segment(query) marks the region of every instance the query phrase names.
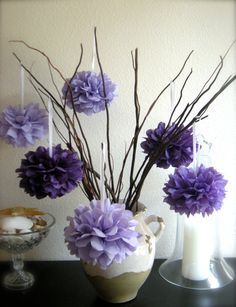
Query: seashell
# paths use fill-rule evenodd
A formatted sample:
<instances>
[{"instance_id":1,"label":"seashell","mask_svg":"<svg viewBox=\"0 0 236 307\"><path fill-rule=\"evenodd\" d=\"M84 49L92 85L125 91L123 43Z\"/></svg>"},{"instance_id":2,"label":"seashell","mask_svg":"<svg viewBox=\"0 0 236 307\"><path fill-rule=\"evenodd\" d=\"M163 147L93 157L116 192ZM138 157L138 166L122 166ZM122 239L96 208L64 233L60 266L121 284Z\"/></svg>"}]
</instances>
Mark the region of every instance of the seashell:
<instances>
[{"instance_id":1,"label":"seashell","mask_svg":"<svg viewBox=\"0 0 236 307\"><path fill-rule=\"evenodd\" d=\"M46 227L47 226L47 222L40 217L34 217L33 219L34 227L33 225L33 230L40 230Z\"/></svg>"},{"instance_id":2,"label":"seashell","mask_svg":"<svg viewBox=\"0 0 236 307\"><path fill-rule=\"evenodd\" d=\"M36 222L37 227L38 226L45 227L47 224L48 223L44 220L40 218L38 218Z\"/></svg>"}]
</instances>

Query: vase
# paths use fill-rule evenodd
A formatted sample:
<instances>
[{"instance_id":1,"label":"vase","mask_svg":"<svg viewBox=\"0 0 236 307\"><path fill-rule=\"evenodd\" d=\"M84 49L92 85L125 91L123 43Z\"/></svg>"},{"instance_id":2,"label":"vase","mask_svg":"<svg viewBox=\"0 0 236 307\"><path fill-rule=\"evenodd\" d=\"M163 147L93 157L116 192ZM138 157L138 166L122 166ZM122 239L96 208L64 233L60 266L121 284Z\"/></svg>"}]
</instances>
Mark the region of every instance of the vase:
<instances>
[{"instance_id":1,"label":"vase","mask_svg":"<svg viewBox=\"0 0 236 307\"><path fill-rule=\"evenodd\" d=\"M194 216L178 215L177 220L177 227L175 247L172 255L160 266L159 271L160 275L167 281L178 286L192 289L205 290L219 288L229 284L234 278L234 272L222 256L220 245L219 220L217 213L212 214L214 215L204 217L200 214L195 214Z\"/></svg>"},{"instance_id":2,"label":"vase","mask_svg":"<svg viewBox=\"0 0 236 307\"><path fill-rule=\"evenodd\" d=\"M139 244L136 250L124 260L120 263L112 263L105 271L96 265L94 266L88 263L82 262L83 268L89 280L96 290L99 297L105 301L111 303L122 303L127 302L133 299L137 296L139 290L149 275L151 271L155 257L156 243L163 233L164 225L162 218L154 215L145 216L144 209L133 216L138 222L136 229L141 235L139 239ZM156 232L153 232L149 226L150 223L157 223L158 225Z\"/></svg>"}]
</instances>

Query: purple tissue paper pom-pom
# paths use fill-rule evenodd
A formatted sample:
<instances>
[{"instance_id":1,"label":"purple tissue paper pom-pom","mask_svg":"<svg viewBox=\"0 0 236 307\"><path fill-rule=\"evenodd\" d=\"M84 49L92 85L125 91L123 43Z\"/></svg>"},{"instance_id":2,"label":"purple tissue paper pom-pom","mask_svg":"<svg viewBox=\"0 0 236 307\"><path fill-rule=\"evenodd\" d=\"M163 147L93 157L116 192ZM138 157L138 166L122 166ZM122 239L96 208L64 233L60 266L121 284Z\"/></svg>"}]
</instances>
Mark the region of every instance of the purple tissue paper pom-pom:
<instances>
[{"instance_id":1,"label":"purple tissue paper pom-pom","mask_svg":"<svg viewBox=\"0 0 236 307\"><path fill-rule=\"evenodd\" d=\"M105 202L94 200L88 206L84 205L79 206L74 212L75 213L74 217L68 217L69 225L64 229L65 241L71 254L81 258L84 262L99 266L100 268L105 269L109 267L114 262L121 263L126 257L134 252L138 245L138 239L141 235L134 230L138 222L133 219L133 213L129 210L125 210L125 204L121 204L115 203L111 204L109 198L103 201Z\"/></svg>"},{"instance_id":2,"label":"purple tissue paper pom-pom","mask_svg":"<svg viewBox=\"0 0 236 307\"><path fill-rule=\"evenodd\" d=\"M205 168L202 164L196 171L192 168L181 167L175 170L174 174L169 175L169 181L165 185L163 190L167 195L163 200L170 205L170 209L178 213L187 215L202 214L203 216L212 214L214 210L218 210L221 208L223 200L225 196L225 187L227 183L222 174L219 173L212 167Z\"/></svg>"},{"instance_id":3,"label":"purple tissue paper pom-pom","mask_svg":"<svg viewBox=\"0 0 236 307\"><path fill-rule=\"evenodd\" d=\"M106 74L104 74L105 91L106 95L104 100L104 92L102 78L101 74L97 74L92 71L83 71L75 74L72 80L68 79L67 80L62 89L63 99L65 99L66 103L69 108L73 109L73 103L76 112L83 113L87 115L91 115L105 110L105 98L108 106L111 102L117 94L117 85L112 82ZM67 85L70 81L70 87Z\"/></svg>"},{"instance_id":4,"label":"purple tissue paper pom-pom","mask_svg":"<svg viewBox=\"0 0 236 307\"><path fill-rule=\"evenodd\" d=\"M84 172L83 169L83 162L78 159L78 154L67 149L62 149L60 144L59 144L53 148L52 157L49 156L49 149L42 146L38 147L35 151L30 151L25 155L26 159L22 159L20 168L16 169L16 171L21 179L20 182L20 187L24 189L26 193L30 194L30 196L36 196L36 198L41 199L47 196L54 199L72 191L78 186L78 182L82 180Z\"/></svg>"},{"instance_id":5,"label":"purple tissue paper pom-pom","mask_svg":"<svg viewBox=\"0 0 236 307\"><path fill-rule=\"evenodd\" d=\"M192 128L185 130L167 146L161 156L156 162L156 166L162 168L166 169L171 166L175 167L186 166L190 165L193 159L193 151ZM165 132L165 123L160 122L156 129L149 129L146 133L147 137L145 139L141 144L141 146L146 154L150 156L156 151L160 149L163 143L163 139L165 138L165 143L171 138L173 130L176 126L175 124L172 124L169 129Z\"/></svg>"},{"instance_id":6,"label":"purple tissue paper pom-pom","mask_svg":"<svg viewBox=\"0 0 236 307\"><path fill-rule=\"evenodd\" d=\"M6 142L18 147L26 147L34 144L38 140L42 139L48 132L48 115L45 109L40 109L38 104L31 103L24 106L9 106L4 109L0 116L0 137L6 140Z\"/></svg>"}]
</instances>

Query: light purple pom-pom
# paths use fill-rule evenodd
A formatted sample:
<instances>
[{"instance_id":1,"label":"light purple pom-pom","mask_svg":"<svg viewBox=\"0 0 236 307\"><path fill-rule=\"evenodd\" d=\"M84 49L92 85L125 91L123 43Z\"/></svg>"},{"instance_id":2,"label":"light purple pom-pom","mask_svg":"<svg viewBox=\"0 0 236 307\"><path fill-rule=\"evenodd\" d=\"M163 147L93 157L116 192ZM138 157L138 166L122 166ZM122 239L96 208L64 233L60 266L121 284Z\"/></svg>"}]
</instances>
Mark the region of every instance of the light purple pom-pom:
<instances>
[{"instance_id":1,"label":"light purple pom-pom","mask_svg":"<svg viewBox=\"0 0 236 307\"><path fill-rule=\"evenodd\" d=\"M75 74L75 75L71 81L68 79L64 85L62 91L63 95L63 99L65 99L66 103L69 108L73 109L73 103L76 112L83 113L87 115L91 115L105 110L105 100L108 106L109 106L112 101L117 94L117 85L112 82L106 74L104 74L105 91L106 95L104 95L103 83L101 75L96 73L92 71L83 71ZM70 86L67 85L70 81Z\"/></svg>"},{"instance_id":2,"label":"light purple pom-pom","mask_svg":"<svg viewBox=\"0 0 236 307\"><path fill-rule=\"evenodd\" d=\"M9 106L5 108L2 112L0 116L0 136L8 143L18 147L26 147L34 144L37 140L41 140L48 132L48 116L46 110L39 108L38 104L31 103L24 106Z\"/></svg>"},{"instance_id":3,"label":"light purple pom-pom","mask_svg":"<svg viewBox=\"0 0 236 307\"><path fill-rule=\"evenodd\" d=\"M68 217L69 223L64 232L66 244L71 254L75 255L90 264L97 265L103 269L105 269L110 266L113 262L121 263L126 257L134 252L138 245L138 238L140 234L134 230L138 222L133 219L133 213L130 211L125 209L125 205L116 203L111 204L108 198L104 202L93 200L88 206L82 205L76 209L74 217Z\"/></svg>"},{"instance_id":4,"label":"light purple pom-pom","mask_svg":"<svg viewBox=\"0 0 236 307\"><path fill-rule=\"evenodd\" d=\"M212 214L214 210L218 210L221 208L223 200L225 196L225 187L227 183L222 174L218 173L213 167L205 168L202 164L196 171L192 168L181 167L175 170L174 174L169 175L169 181L165 185L163 190L167 195L164 199L165 202L169 204L171 209L180 214L193 215L197 213L204 215L202 216Z\"/></svg>"}]
</instances>

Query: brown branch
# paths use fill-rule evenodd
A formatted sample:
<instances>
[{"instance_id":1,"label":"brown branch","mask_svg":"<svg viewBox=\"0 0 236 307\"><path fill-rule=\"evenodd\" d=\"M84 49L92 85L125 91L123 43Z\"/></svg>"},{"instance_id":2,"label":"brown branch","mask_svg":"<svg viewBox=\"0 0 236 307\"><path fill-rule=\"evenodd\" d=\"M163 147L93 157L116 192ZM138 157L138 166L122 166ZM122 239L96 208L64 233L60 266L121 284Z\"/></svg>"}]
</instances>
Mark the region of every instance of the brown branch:
<instances>
[{"instance_id":1,"label":"brown branch","mask_svg":"<svg viewBox=\"0 0 236 307\"><path fill-rule=\"evenodd\" d=\"M53 104L55 103L60 110L64 116L65 120L67 124L67 130L70 130L70 126L74 131L74 135L77 136L73 139L76 140L76 145L80 153L82 160L87 163L85 157L86 154L83 149L81 141L77 133L68 113L67 113L65 108L65 104L61 105L48 89L47 90L39 80L22 64L20 60L14 52L13 54L21 64L22 66L32 78L45 92L47 96L51 98ZM49 57L43 52L38 49L33 47L29 45L23 41L9 41L12 42L21 43L28 47L28 48L33 50L39 53L44 56L47 60L49 67L52 67L60 76L63 80L68 86L70 92L71 90L68 80L64 77L58 68L54 65L52 63ZM88 159L91 165L92 170L93 169L92 160L87 140L84 133L76 112L73 105L73 109L80 131L83 139L85 143L88 155ZM88 181L84 180L85 184L90 186L85 188L88 191L92 188L94 195L99 196L97 191L98 187L97 179L95 175L93 179L90 175L90 173L86 173L87 176L90 176L90 179ZM80 59L73 76L76 74L77 70L81 63L82 59L83 49L81 44L81 52ZM90 183L94 181L96 182L96 188ZM71 148L71 142L69 142L67 146Z\"/></svg>"},{"instance_id":2,"label":"brown branch","mask_svg":"<svg viewBox=\"0 0 236 307\"><path fill-rule=\"evenodd\" d=\"M112 166L111 159L111 155L110 136L110 123L108 106L108 102L106 98L106 92L104 76L102 65L100 59L98 45L96 29L96 26L94 29L94 34L96 51L96 55L100 71L103 85L103 92L105 105L106 117L106 131L107 149L108 165L109 169L111 184L112 189L113 191L115 190L114 185L114 179ZM117 203L117 199L113 197L112 201Z\"/></svg>"},{"instance_id":3,"label":"brown branch","mask_svg":"<svg viewBox=\"0 0 236 307\"><path fill-rule=\"evenodd\" d=\"M129 156L132 152L130 173L129 174L129 187L125 195L126 208L131 210L135 208L141 193L144 182L152 167L161 156L166 148L187 129L191 127L193 123L202 120L208 116L206 113L208 109L216 99L230 84L236 80L236 75L228 77L222 85L200 109L195 116L189 119L195 108L201 101L203 96L210 91L218 78L223 67L223 61L231 48L235 41L230 46L218 64L202 87L195 99L187 104L182 112L174 121L175 126L171 133L168 133L175 114L182 99L184 90L191 75L192 69L186 77L180 91L179 98L170 115L169 121L161 137L161 146L157 147L155 151L145 157L143 162L136 173L134 173L138 140L140 132L143 128L144 124L160 98L170 85L170 82L163 88L149 107L140 124L140 106L138 98L138 52L136 48L134 57L132 53L132 62L135 80L134 85L134 91L135 125L134 134L125 153L121 169L115 190L113 163L111 154L110 133L110 117L108 107L108 101L106 94L106 89L103 70L99 55L96 28L94 28L94 33L97 59L103 84L103 90L106 115L106 133L108 157L109 177L109 181L105 173L105 184L107 197L111 197L112 202L116 202L119 200L121 191L123 187L123 178L126 165ZM74 101L71 83L77 72L82 60L83 50L82 44L79 63L70 79L65 79L63 75L58 68L54 65L46 54L42 51L29 45L23 41L17 40L11 42L23 44L30 49L35 51L42 55L47 61L52 82L60 99L60 101L34 76L30 70L23 65L15 53L13 54L31 78L30 81L39 95L42 102L45 106L43 96L50 98L53 104L53 108L67 130L69 140L63 136L54 122L54 125L60 138L66 143L68 148L72 150L72 142L74 142L84 164L85 175L82 182L81 189L89 200L100 197L100 192L98 182L100 176L93 167L92 158L88 142L76 110L76 106ZM54 79L54 71L56 71L68 87L64 97L62 97ZM67 94L71 96L73 114L72 119L66 109ZM191 51L187 57L177 75L173 78L172 82L176 80L182 73L193 51ZM76 128L77 124L79 128L79 135Z\"/></svg>"},{"instance_id":4,"label":"brown branch","mask_svg":"<svg viewBox=\"0 0 236 307\"><path fill-rule=\"evenodd\" d=\"M171 82L167 84L159 94L151 105L142 122L140 126L140 130L141 130L146 120L154 107L156 103L159 99L161 96L169 86L170 86ZM180 75L184 69L189 59L193 52L193 49L189 54L184 62L182 67L181 68L178 74L173 78L172 82L174 82Z\"/></svg>"},{"instance_id":5,"label":"brown branch","mask_svg":"<svg viewBox=\"0 0 236 307\"><path fill-rule=\"evenodd\" d=\"M202 93L198 95L191 103L187 104L187 107L178 119L176 123L177 126L181 126L187 119L188 117L191 113L198 102L211 88L217 79L223 67L223 58L221 58L220 64L217 65L218 70L215 76L207 88L203 91L200 92ZM187 115L186 113L187 111Z\"/></svg>"},{"instance_id":6,"label":"brown branch","mask_svg":"<svg viewBox=\"0 0 236 307\"><path fill-rule=\"evenodd\" d=\"M167 126L168 128L171 124L173 116L179 105L182 99L184 89L193 71L192 68L190 72L187 76L184 82L180 91L180 94L179 98L172 111L168 122Z\"/></svg>"},{"instance_id":7,"label":"brown branch","mask_svg":"<svg viewBox=\"0 0 236 307\"><path fill-rule=\"evenodd\" d=\"M136 124L134 133L133 150L131 163L130 180L130 187L128 196L128 200L132 193L133 183L134 181L133 176L135 164L137 147L138 140L139 134L139 126L140 110L140 106L138 98L138 50L137 48L135 49L134 66L135 79L134 86L134 102L135 110Z\"/></svg>"},{"instance_id":8,"label":"brown branch","mask_svg":"<svg viewBox=\"0 0 236 307\"><path fill-rule=\"evenodd\" d=\"M63 143L67 145L68 143L68 141L63 135L60 131L56 124L55 120L53 118L53 124L56 131L58 135L59 136ZM29 81L38 95L46 110L48 111L46 104L40 92L33 82L29 78ZM61 119L62 121L63 123L63 118ZM55 109L54 110L55 112Z\"/></svg>"},{"instance_id":9,"label":"brown branch","mask_svg":"<svg viewBox=\"0 0 236 307\"><path fill-rule=\"evenodd\" d=\"M214 75L217 71L218 69L221 65L221 63L226 57L233 46L235 44L236 40L235 39L226 51L225 54L221 57L220 58L222 59L219 63L215 68L212 73L204 84L197 97L198 98L201 94L206 86L210 81Z\"/></svg>"},{"instance_id":10,"label":"brown branch","mask_svg":"<svg viewBox=\"0 0 236 307\"><path fill-rule=\"evenodd\" d=\"M152 167L155 163L161 156L165 148L185 130L189 128L193 125L193 123L203 119L204 118L206 117L203 116L213 102L232 82L236 80L236 75L234 75L228 82L224 82L224 84L211 98L208 102L204 104L204 105L197 114L197 115L192 118L189 123L183 126L181 130L176 130L172 135L168 142L167 141L166 143L164 138L163 143L160 149L155 152L149 158L149 160L141 176L141 178L134 191L132 195L132 200L130 200L128 209L132 209L136 204L140 196L141 191L145 180L148 174Z\"/></svg>"},{"instance_id":11,"label":"brown branch","mask_svg":"<svg viewBox=\"0 0 236 307\"><path fill-rule=\"evenodd\" d=\"M11 40L8 42L13 43L20 43L26 46L26 47L39 53L45 57L50 65L55 71L57 71L61 78L65 81L66 81L66 80L58 68L53 64L52 63L49 57L42 51L36 48L31 46L24 41L22 40Z\"/></svg>"},{"instance_id":12,"label":"brown branch","mask_svg":"<svg viewBox=\"0 0 236 307\"><path fill-rule=\"evenodd\" d=\"M133 145L135 138L138 137L139 134L146 120L150 114L155 105L159 99L166 90L170 85L170 83L168 83L161 91L151 105L148 110L137 132L137 136L136 134L132 139L125 156L123 160L122 166L118 181L119 182L122 180L125 166L131 149ZM173 79L173 81L177 80L177 79L181 74L185 67L193 51L191 51L185 60L181 68L178 73L177 73ZM129 206L129 203L130 199L127 199L126 206ZM133 65L134 67L134 64ZM130 187L129 188L130 190Z\"/></svg>"}]
</instances>

